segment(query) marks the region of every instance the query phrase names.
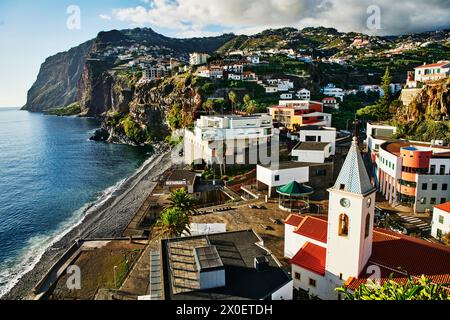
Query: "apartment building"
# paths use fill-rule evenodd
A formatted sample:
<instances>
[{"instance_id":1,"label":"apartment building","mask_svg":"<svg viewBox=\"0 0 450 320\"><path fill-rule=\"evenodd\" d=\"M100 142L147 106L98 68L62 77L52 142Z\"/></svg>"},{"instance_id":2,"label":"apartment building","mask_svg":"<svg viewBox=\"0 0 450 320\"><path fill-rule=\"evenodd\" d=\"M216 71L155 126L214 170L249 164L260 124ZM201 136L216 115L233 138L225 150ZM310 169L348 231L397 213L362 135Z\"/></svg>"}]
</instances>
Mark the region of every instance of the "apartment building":
<instances>
[{"instance_id":1,"label":"apartment building","mask_svg":"<svg viewBox=\"0 0 450 320\"><path fill-rule=\"evenodd\" d=\"M193 131L185 129L185 162L188 164L202 160L209 164L216 163L221 163L225 157L236 155L242 155L245 150L252 146L256 146L260 144L270 141L273 135L273 122L271 116L264 114L256 114L258 115L246 116L227 115L217 116L203 116L197 121Z\"/></svg>"},{"instance_id":2,"label":"apartment building","mask_svg":"<svg viewBox=\"0 0 450 320\"><path fill-rule=\"evenodd\" d=\"M315 125L331 127L332 115L330 114L323 113L323 104L319 102L303 100L281 100L278 105L269 108L269 113L272 117L274 123L281 128L285 128L293 132L298 127L309 125Z\"/></svg>"}]
</instances>

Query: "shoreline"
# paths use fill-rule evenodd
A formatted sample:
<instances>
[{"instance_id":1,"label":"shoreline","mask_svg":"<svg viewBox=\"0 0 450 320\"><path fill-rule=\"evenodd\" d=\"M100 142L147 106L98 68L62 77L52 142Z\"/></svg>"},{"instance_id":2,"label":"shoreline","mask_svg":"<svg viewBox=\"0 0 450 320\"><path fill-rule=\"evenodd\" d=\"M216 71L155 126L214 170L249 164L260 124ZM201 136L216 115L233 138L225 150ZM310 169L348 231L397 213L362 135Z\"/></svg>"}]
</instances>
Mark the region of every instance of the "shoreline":
<instances>
[{"instance_id":1,"label":"shoreline","mask_svg":"<svg viewBox=\"0 0 450 320\"><path fill-rule=\"evenodd\" d=\"M77 239L100 238L109 238L120 237L145 199L158 184L152 180L171 167L172 163L170 150L158 151L143 163L141 167L130 176L113 187L107 189L110 193L104 193L96 202L88 204L79 219L71 226L59 234L55 236L56 241L46 249L38 261L31 269L21 276L13 286L0 300L29 300L32 292L37 283L41 280L51 267Z\"/></svg>"}]
</instances>

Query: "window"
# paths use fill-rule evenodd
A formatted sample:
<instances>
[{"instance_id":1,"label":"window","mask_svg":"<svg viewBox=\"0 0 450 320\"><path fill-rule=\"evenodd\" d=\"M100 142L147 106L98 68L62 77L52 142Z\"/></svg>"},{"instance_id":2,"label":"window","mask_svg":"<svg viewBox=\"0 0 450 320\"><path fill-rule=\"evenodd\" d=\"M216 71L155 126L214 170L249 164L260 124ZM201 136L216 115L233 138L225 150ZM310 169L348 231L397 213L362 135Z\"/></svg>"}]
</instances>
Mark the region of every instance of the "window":
<instances>
[{"instance_id":1,"label":"window","mask_svg":"<svg viewBox=\"0 0 450 320\"><path fill-rule=\"evenodd\" d=\"M432 189L433 191L437 191L438 187L438 184L432 184Z\"/></svg>"},{"instance_id":2,"label":"window","mask_svg":"<svg viewBox=\"0 0 450 320\"><path fill-rule=\"evenodd\" d=\"M275 175L275 181L280 181L280 176L279 175Z\"/></svg>"},{"instance_id":3,"label":"window","mask_svg":"<svg viewBox=\"0 0 450 320\"><path fill-rule=\"evenodd\" d=\"M443 204L447 202L446 199L447 198L441 198L440 203L441 204Z\"/></svg>"},{"instance_id":4,"label":"window","mask_svg":"<svg viewBox=\"0 0 450 320\"><path fill-rule=\"evenodd\" d=\"M365 238L367 239L369 237L370 233L371 220L371 216L369 213L366 218L365 233Z\"/></svg>"},{"instance_id":5,"label":"window","mask_svg":"<svg viewBox=\"0 0 450 320\"><path fill-rule=\"evenodd\" d=\"M426 204L426 198L425 197L421 199L420 202L422 204Z\"/></svg>"},{"instance_id":6,"label":"window","mask_svg":"<svg viewBox=\"0 0 450 320\"><path fill-rule=\"evenodd\" d=\"M345 214L341 214L339 220L339 236L343 236L344 237L348 236L349 232L349 217Z\"/></svg>"},{"instance_id":7,"label":"window","mask_svg":"<svg viewBox=\"0 0 450 320\"><path fill-rule=\"evenodd\" d=\"M431 198L430 204L433 205L435 205L437 200L436 198Z\"/></svg>"},{"instance_id":8,"label":"window","mask_svg":"<svg viewBox=\"0 0 450 320\"><path fill-rule=\"evenodd\" d=\"M440 241L442 239L443 233L441 229L437 229L437 237Z\"/></svg>"},{"instance_id":9,"label":"window","mask_svg":"<svg viewBox=\"0 0 450 320\"><path fill-rule=\"evenodd\" d=\"M448 189L448 184L443 184L442 186L442 190L445 191L449 190Z\"/></svg>"},{"instance_id":10,"label":"window","mask_svg":"<svg viewBox=\"0 0 450 320\"><path fill-rule=\"evenodd\" d=\"M430 168L430 174L433 174L433 176L436 172L436 165L431 165Z\"/></svg>"},{"instance_id":11,"label":"window","mask_svg":"<svg viewBox=\"0 0 450 320\"><path fill-rule=\"evenodd\" d=\"M422 190L427 190L428 188L428 184L427 183L423 183L422 186Z\"/></svg>"},{"instance_id":12,"label":"window","mask_svg":"<svg viewBox=\"0 0 450 320\"><path fill-rule=\"evenodd\" d=\"M444 224L444 216L439 216L439 222L440 224Z\"/></svg>"},{"instance_id":13,"label":"window","mask_svg":"<svg viewBox=\"0 0 450 320\"><path fill-rule=\"evenodd\" d=\"M310 286L315 288L317 284L316 281L316 280L310 278L309 280L309 284Z\"/></svg>"},{"instance_id":14,"label":"window","mask_svg":"<svg viewBox=\"0 0 450 320\"><path fill-rule=\"evenodd\" d=\"M326 176L327 172L325 169L318 169L320 170L316 170L316 176Z\"/></svg>"},{"instance_id":15,"label":"window","mask_svg":"<svg viewBox=\"0 0 450 320\"><path fill-rule=\"evenodd\" d=\"M445 165L441 165L440 168L440 175L445 175Z\"/></svg>"}]
</instances>

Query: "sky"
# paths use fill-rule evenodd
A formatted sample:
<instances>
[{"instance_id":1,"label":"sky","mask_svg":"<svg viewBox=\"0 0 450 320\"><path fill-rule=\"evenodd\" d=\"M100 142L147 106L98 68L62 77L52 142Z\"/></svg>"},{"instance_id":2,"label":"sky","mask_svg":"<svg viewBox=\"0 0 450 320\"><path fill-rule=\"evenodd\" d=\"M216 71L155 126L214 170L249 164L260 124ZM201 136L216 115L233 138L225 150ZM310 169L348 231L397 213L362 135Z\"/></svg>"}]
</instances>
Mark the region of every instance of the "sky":
<instances>
[{"instance_id":1,"label":"sky","mask_svg":"<svg viewBox=\"0 0 450 320\"><path fill-rule=\"evenodd\" d=\"M157 32L174 37L213 36L228 32L239 34L253 34L266 29L290 26L300 28L312 26L334 27L343 32L353 31L379 35L401 34L450 28L450 0L411 0L407 1L395 0L213 0L99 0L95 1L81 0L0 0L0 107L13 107L25 105L26 93L36 79L41 64L50 56L78 45L96 36L99 31L140 27L151 27Z\"/></svg>"}]
</instances>

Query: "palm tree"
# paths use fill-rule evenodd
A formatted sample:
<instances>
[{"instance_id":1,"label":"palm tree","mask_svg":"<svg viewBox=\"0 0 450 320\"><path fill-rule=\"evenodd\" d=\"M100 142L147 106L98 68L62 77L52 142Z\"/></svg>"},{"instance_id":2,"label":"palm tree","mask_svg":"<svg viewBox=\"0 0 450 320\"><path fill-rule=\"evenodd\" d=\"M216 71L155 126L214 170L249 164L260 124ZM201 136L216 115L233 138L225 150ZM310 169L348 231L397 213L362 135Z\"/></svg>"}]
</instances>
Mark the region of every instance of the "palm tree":
<instances>
[{"instance_id":1,"label":"palm tree","mask_svg":"<svg viewBox=\"0 0 450 320\"><path fill-rule=\"evenodd\" d=\"M251 100L247 106L246 110L247 114L251 115L255 113L257 109L257 106L255 101L253 100Z\"/></svg>"},{"instance_id":2,"label":"palm tree","mask_svg":"<svg viewBox=\"0 0 450 320\"><path fill-rule=\"evenodd\" d=\"M235 107L238 101L238 97L236 93L234 91L230 91L229 96L229 98L232 104L232 113L234 113Z\"/></svg>"},{"instance_id":3,"label":"palm tree","mask_svg":"<svg viewBox=\"0 0 450 320\"><path fill-rule=\"evenodd\" d=\"M157 224L161 229L161 234L166 237L172 238L173 237L181 237L186 231L190 236L190 228L189 230L190 223L190 219L188 215L178 208L167 208L162 212Z\"/></svg>"},{"instance_id":4,"label":"palm tree","mask_svg":"<svg viewBox=\"0 0 450 320\"><path fill-rule=\"evenodd\" d=\"M188 194L186 190L182 188L183 189L178 189L172 192L168 199L169 203L166 209L171 209L175 208L180 210L182 212L187 215L194 215L196 212L195 207L196 201Z\"/></svg>"}]
</instances>

